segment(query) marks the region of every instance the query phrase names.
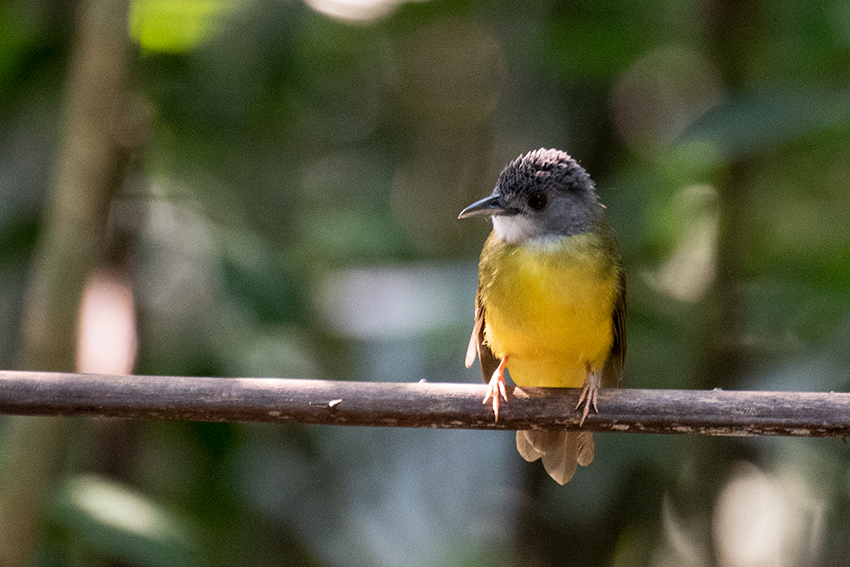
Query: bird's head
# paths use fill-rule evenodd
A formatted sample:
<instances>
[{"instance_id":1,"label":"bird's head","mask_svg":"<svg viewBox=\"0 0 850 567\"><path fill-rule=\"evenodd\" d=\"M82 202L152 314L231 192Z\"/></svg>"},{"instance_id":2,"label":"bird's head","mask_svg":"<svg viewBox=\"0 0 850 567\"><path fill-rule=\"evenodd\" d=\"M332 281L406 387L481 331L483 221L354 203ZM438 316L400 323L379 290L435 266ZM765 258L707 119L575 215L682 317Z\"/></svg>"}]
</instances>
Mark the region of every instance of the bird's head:
<instances>
[{"instance_id":1,"label":"bird's head","mask_svg":"<svg viewBox=\"0 0 850 567\"><path fill-rule=\"evenodd\" d=\"M459 215L460 219L478 216L492 216L496 236L508 242L520 244L532 241L586 233L593 230L602 214L602 210L592 181L587 173L574 159L564 152L552 149L539 149L519 157L513 161L502 171L491 195L465 208Z\"/></svg>"}]
</instances>

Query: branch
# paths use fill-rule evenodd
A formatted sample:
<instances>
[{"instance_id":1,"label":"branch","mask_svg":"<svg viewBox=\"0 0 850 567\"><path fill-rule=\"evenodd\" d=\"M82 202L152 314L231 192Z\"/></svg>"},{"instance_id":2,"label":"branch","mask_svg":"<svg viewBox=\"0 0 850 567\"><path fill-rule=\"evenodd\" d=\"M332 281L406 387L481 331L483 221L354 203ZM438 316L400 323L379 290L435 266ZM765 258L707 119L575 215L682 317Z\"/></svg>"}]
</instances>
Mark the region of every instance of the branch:
<instances>
[{"instance_id":1,"label":"branch","mask_svg":"<svg viewBox=\"0 0 850 567\"><path fill-rule=\"evenodd\" d=\"M21 322L21 340L16 359L18 367L48 370L66 370L74 367L74 332L80 296L86 277L101 258L109 203L119 183L120 149L115 137L124 103L129 45L127 29L129 1L86 0L77 3L77 33L68 77L63 110L63 123L44 217L24 301ZM0 435L3 457L0 474L0 566L21 567L33 564L43 505L52 486L63 443L63 423L56 420L10 420Z\"/></svg>"},{"instance_id":2,"label":"branch","mask_svg":"<svg viewBox=\"0 0 850 567\"><path fill-rule=\"evenodd\" d=\"M263 378L212 378L149 376L121 376L36 372L0 371L0 413L39 416L75 416L242 422L301 423L338 425L447 428L452 429L577 429L579 413L575 411L579 390L571 388L508 388L509 402L502 407L499 423L494 422L491 407L482 404L485 385L434 383L382 383ZM718 436L778 435L804 437L850 436L850 393L774 392L602 389L599 394L600 413L590 415L583 426L585 430L645 433L694 433Z\"/></svg>"}]
</instances>

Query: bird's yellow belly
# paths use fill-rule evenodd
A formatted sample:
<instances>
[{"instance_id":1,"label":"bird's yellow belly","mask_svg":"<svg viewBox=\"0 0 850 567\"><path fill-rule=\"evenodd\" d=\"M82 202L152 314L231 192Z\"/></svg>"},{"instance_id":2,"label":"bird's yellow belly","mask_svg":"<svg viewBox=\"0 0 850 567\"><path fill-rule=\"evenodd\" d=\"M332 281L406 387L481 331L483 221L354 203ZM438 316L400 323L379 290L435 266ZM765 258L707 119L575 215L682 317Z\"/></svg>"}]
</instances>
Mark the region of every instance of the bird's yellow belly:
<instances>
[{"instance_id":1,"label":"bird's yellow belly","mask_svg":"<svg viewBox=\"0 0 850 567\"><path fill-rule=\"evenodd\" d=\"M598 370L605 364L613 342L612 318L618 283L617 269L593 240L592 234L564 238L559 246L554 243L547 247L506 247L504 253L498 255L491 279L482 289L486 315L485 340L497 358L509 357L507 367L514 382L521 386L578 387L582 385L588 369Z\"/></svg>"}]
</instances>

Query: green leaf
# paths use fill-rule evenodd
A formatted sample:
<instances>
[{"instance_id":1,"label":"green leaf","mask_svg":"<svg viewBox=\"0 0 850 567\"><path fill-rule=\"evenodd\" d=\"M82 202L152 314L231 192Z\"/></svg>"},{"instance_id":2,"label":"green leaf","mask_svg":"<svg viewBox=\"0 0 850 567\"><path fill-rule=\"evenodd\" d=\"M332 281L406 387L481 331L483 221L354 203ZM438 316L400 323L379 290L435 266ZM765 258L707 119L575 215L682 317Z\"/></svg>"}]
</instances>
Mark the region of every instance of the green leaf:
<instances>
[{"instance_id":1,"label":"green leaf","mask_svg":"<svg viewBox=\"0 0 850 567\"><path fill-rule=\"evenodd\" d=\"M73 540L85 543L96 551L130 564L148 567L167 567L178 565L189 567L202 564L198 558L199 546L195 535L189 525L145 496L127 487L109 480L92 475L82 475L71 479L60 488L51 509L51 515L56 523L72 532Z\"/></svg>"}]
</instances>

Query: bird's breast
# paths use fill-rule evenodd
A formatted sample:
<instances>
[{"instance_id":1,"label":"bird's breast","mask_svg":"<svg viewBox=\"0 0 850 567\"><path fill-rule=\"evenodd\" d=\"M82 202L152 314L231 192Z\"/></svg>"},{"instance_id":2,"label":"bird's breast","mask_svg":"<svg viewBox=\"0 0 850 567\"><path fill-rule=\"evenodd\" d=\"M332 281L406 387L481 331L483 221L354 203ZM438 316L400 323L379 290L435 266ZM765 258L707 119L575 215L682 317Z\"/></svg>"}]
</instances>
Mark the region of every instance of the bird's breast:
<instances>
[{"instance_id":1,"label":"bird's breast","mask_svg":"<svg viewBox=\"0 0 850 567\"><path fill-rule=\"evenodd\" d=\"M612 316L618 289L618 266L616 251L612 252L598 234L590 233L523 245L512 245L491 236L482 254L480 269L482 301L486 311L485 340L497 358L510 357L507 365L512 378L517 385L534 386L579 387L585 379L587 366L594 370L601 368L608 356L613 341Z\"/></svg>"}]
</instances>

